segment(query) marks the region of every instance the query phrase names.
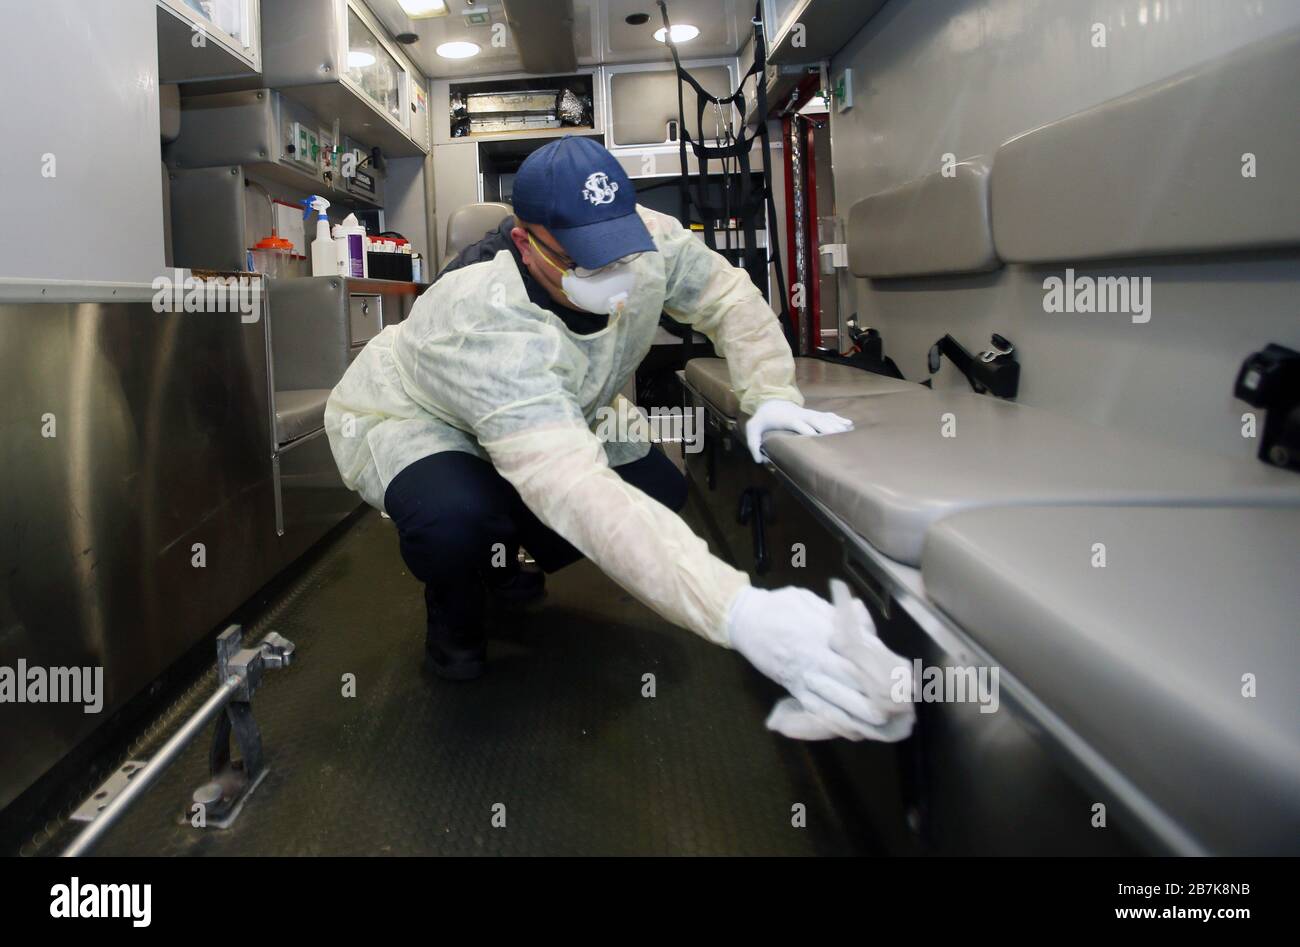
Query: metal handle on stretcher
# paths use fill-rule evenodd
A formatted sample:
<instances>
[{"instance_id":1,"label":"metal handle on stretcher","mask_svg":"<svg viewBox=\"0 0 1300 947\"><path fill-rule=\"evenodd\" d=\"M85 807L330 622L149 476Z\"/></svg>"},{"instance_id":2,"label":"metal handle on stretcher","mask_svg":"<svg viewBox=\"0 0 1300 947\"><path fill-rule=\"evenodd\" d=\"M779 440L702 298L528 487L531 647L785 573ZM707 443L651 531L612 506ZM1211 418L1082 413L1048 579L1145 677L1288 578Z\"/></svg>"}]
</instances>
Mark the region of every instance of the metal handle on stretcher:
<instances>
[{"instance_id":1,"label":"metal handle on stretcher","mask_svg":"<svg viewBox=\"0 0 1300 947\"><path fill-rule=\"evenodd\" d=\"M891 596L885 584L866 563L862 562L852 554L851 549L845 548L843 561L845 569L853 582L876 607L884 619L889 619L891 615Z\"/></svg>"}]
</instances>

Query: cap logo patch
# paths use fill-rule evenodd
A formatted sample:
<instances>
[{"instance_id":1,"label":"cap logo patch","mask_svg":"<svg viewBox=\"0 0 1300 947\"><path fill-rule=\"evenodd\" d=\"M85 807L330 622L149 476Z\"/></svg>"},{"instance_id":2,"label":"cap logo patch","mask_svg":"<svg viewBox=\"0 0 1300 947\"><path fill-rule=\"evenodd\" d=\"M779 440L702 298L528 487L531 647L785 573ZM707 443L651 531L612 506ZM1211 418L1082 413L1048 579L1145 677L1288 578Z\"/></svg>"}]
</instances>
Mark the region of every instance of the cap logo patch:
<instances>
[{"instance_id":1,"label":"cap logo patch","mask_svg":"<svg viewBox=\"0 0 1300 947\"><path fill-rule=\"evenodd\" d=\"M587 177L582 195L594 206L609 204L614 201L619 185L609 180L606 172L594 172Z\"/></svg>"}]
</instances>

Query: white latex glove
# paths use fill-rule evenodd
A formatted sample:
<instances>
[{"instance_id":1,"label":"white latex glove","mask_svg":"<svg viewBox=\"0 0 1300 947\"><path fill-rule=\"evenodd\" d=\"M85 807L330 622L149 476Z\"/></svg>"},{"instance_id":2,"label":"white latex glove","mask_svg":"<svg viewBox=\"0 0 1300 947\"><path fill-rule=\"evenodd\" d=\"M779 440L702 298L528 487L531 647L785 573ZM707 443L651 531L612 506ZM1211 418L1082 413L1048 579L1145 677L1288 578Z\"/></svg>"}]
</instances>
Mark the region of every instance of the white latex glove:
<instances>
[{"instance_id":1,"label":"white latex glove","mask_svg":"<svg viewBox=\"0 0 1300 947\"><path fill-rule=\"evenodd\" d=\"M762 463L761 447L763 435L769 431L779 430L811 435L840 433L853 429L853 423L848 419L832 413L811 410L782 399L771 399L761 403L746 423L746 436L749 449L755 463Z\"/></svg>"},{"instance_id":2,"label":"white latex glove","mask_svg":"<svg viewBox=\"0 0 1300 947\"><path fill-rule=\"evenodd\" d=\"M786 688L793 697L780 700L767 720L767 727L795 739L826 739L839 736L852 740L872 739L894 742L909 736L915 717L910 692L911 671L905 673L904 701L894 701L894 668L908 668L908 661L881 644L865 606L851 599L842 583L832 583L832 591L841 601L838 609L808 590L792 587L771 591L745 586L732 602L728 615L728 632L731 645L764 674Z\"/></svg>"}]
</instances>

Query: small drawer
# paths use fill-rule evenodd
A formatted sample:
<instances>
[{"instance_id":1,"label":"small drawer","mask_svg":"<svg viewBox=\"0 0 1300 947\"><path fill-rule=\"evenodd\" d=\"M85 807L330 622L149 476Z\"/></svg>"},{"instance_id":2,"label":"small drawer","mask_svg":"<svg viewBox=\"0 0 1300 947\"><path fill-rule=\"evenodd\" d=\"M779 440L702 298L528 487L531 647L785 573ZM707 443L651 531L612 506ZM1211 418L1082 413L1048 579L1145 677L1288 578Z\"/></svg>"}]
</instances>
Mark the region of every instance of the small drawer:
<instances>
[{"instance_id":1,"label":"small drawer","mask_svg":"<svg viewBox=\"0 0 1300 947\"><path fill-rule=\"evenodd\" d=\"M353 346L361 346L378 334L383 327L382 308L382 296L375 294L351 294L349 298L349 311L350 341Z\"/></svg>"}]
</instances>

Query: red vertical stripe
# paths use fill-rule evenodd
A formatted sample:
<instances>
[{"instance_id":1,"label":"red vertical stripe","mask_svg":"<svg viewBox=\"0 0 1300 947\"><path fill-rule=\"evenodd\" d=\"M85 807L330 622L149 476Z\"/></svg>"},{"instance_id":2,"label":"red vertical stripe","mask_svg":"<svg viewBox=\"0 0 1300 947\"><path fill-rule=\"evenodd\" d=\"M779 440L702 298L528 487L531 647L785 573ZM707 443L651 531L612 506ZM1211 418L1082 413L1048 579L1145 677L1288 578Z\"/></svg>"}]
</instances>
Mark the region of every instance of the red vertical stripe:
<instances>
[{"instance_id":1,"label":"red vertical stripe","mask_svg":"<svg viewBox=\"0 0 1300 947\"><path fill-rule=\"evenodd\" d=\"M813 124L809 121L805 126L805 150L804 159L806 171L806 221L808 232L806 245L809 249L809 283L810 299L809 316L811 327L810 338L813 348L821 348L820 253L816 191L815 149Z\"/></svg>"},{"instance_id":2,"label":"red vertical stripe","mask_svg":"<svg viewBox=\"0 0 1300 947\"><path fill-rule=\"evenodd\" d=\"M799 338L800 316L793 304L797 275L795 264L794 186L792 154L790 144L791 117L785 115L782 119L782 151L784 168L785 188L785 261L787 269L786 289L787 293L786 306L790 313L793 336L796 342Z\"/></svg>"}]
</instances>

